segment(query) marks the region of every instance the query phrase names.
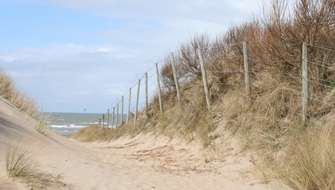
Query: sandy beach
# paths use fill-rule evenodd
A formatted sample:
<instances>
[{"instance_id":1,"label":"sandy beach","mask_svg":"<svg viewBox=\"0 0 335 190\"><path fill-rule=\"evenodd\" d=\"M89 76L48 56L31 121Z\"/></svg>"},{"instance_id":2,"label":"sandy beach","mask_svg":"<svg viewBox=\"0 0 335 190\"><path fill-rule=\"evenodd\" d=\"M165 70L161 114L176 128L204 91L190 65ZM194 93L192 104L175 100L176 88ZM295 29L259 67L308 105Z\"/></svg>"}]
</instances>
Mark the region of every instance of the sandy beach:
<instances>
[{"instance_id":1,"label":"sandy beach","mask_svg":"<svg viewBox=\"0 0 335 190\"><path fill-rule=\"evenodd\" d=\"M251 156L241 152L232 139L221 147L221 151L217 152L206 150L195 142L186 142L176 139L150 135L140 135L135 138L126 137L110 142L82 143L48 132L46 136L40 134L34 130L34 121L13 110L5 105L0 105L0 128L1 132L0 151L0 189L28 189L26 185L17 180L7 178L5 167L5 158L6 152L10 145L19 146L28 152L38 171L47 176L51 176L56 179L54 184L46 189L105 190L147 190L151 189L168 190L190 189L194 190L237 189L256 190L269 189L269 185L262 183L256 175Z\"/></svg>"}]
</instances>

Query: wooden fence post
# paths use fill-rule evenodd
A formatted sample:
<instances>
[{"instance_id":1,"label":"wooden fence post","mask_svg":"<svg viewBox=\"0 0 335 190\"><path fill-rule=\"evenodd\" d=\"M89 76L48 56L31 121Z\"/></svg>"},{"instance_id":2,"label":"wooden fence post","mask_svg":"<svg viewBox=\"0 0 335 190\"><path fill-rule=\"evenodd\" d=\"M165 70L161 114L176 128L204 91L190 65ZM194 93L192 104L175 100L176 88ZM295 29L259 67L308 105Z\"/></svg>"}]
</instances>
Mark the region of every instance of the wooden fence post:
<instances>
[{"instance_id":1,"label":"wooden fence post","mask_svg":"<svg viewBox=\"0 0 335 190\"><path fill-rule=\"evenodd\" d=\"M179 103L181 102L181 98L180 93L179 84L177 76L176 68L174 63L172 62L171 64L172 68L174 81L176 89L177 95L177 99Z\"/></svg>"},{"instance_id":2,"label":"wooden fence post","mask_svg":"<svg viewBox=\"0 0 335 190\"><path fill-rule=\"evenodd\" d=\"M105 124L105 114L103 114L102 117L102 128L104 128Z\"/></svg>"},{"instance_id":3,"label":"wooden fence post","mask_svg":"<svg viewBox=\"0 0 335 190\"><path fill-rule=\"evenodd\" d=\"M128 107L128 111L126 123L128 124L130 118L131 110L131 102L132 90L130 87L129 92Z\"/></svg>"},{"instance_id":4,"label":"wooden fence post","mask_svg":"<svg viewBox=\"0 0 335 190\"><path fill-rule=\"evenodd\" d=\"M207 74L205 69L203 57L200 49L198 47L197 52L201 68L202 77L204 89L206 100L208 110L210 110L211 106L210 102L208 86Z\"/></svg>"},{"instance_id":5,"label":"wooden fence post","mask_svg":"<svg viewBox=\"0 0 335 190\"><path fill-rule=\"evenodd\" d=\"M136 122L138 115L139 105L140 91L141 79L139 79L138 82L137 96L136 99L136 106L134 120L134 127L136 127Z\"/></svg>"},{"instance_id":6,"label":"wooden fence post","mask_svg":"<svg viewBox=\"0 0 335 190\"><path fill-rule=\"evenodd\" d=\"M113 128L115 121L115 107L113 107L112 121L111 126Z\"/></svg>"},{"instance_id":7,"label":"wooden fence post","mask_svg":"<svg viewBox=\"0 0 335 190\"><path fill-rule=\"evenodd\" d=\"M163 108L162 101L161 92L160 79L160 75L158 65L158 63L156 63L156 69L157 85L158 94L159 104L160 112L163 113Z\"/></svg>"},{"instance_id":8,"label":"wooden fence post","mask_svg":"<svg viewBox=\"0 0 335 190\"><path fill-rule=\"evenodd\" d=\"M245 83L246 93L249 98L250 96L251 91L250 84L250 70L249 66L248 55L247 42L243 42L243 51L244 67L244 75Z\"/></svg>"},{"instance_id":9,"label":"wooden fence post","mask_svg":"<svg viewBox=\"0 0 335 190\"><path fill-rule=\"evenodd\" d=\"M302 120L305 125L307 121L308 109L308 103L309 99L308 86L308 53L307 44L304 42L302 46Z\"/></svg>"},{"instance_id":10,"label":"wooden fence post","mask_svg":"<svg viewBox=\"0 0 335 190\"><path fill-rule=\"evenodd\" d=\"M110 126L110 109L107 109L107 128L111 127Z\"/></svg>"},{"instance_id":11,"label":"wooden fence post","mask_svg":"<svg viewBox=\"0 0 335 190\"><path fill-rule=\"evenodd\" d=\"M117 103L116 110L116 122L115 127L117 128L118 127L119 119L119 103Z\"/></svg>"},{"instance_id":12,"label":"wooden fence post","mask_svg":"<svg viewBox=\"0 0 335 190\"><path fill-rule=\"evenodd\" d=\"M124 96L122 96L121 99L121 125L123 125L124 117L123 119L124 109Z\"/></svg>"},{"instance_id":13,"label":"wooden fence post","mask_svg":"<svg viewBox=\"0 0 335 190\"><path fill-rule=\"evenodd\" d=\"M146 113L149 107L149 102L148 87L148 72L146 72L145 75L145 95L146 109Z\"/></svg>"}]
</instances>

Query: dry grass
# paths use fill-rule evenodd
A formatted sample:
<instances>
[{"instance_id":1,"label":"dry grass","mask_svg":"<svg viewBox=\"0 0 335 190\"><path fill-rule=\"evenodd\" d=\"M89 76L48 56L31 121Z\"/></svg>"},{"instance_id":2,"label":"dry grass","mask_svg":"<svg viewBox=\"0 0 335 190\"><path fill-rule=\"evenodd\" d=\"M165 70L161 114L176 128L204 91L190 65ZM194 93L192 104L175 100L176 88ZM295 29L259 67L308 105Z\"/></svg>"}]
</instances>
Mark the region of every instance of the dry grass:
<instances>
[{"instance_id":1,"label":"dry grass","mask_svg":"<svg viewBox=\"0 0 335 190\"><path fill-rule=\"evenodd\" d=\"M6 156L6 167L7 173L9 177L23 177L29 175L29 174L32 169L31 161L29 157L26 152L18 148L11 148L8 152Z\"/></svg>"},{"instance_id":2,"label":"dry grass","mask_svg":"<svg viewBox=\"0 0 335 190\"><path fill-rule=\"evenodd\" d=\"M130 124L125 124L121 127L117 128L103 128L100 126L96 125L92 125L88 127L81 129L76 133L71 136L73 138L84 142L101 141L108 141L114 139L120 138L120 137L128 135L133 137L142 132L144 132L144 126L142 123L144 120L140 118L138 122L137 120L137 127L134 127L132 119L129 123Z\"/></svg>"},{"instance_id":3,"label":"dry grass","mask_svg":"<svg viewBox=\"0 0 335 190\"><path fill-rule=\"evenodd\" d=\"M19 110L28 114L34 118L38 118L39 114L38 115L38 110L35 103L32 99L21 93L16 89L14 83L9 76L2 72L0 72L0 96L12 103L12 104L16 106Z\"/></svg>"},{"instance_id":4,"label":"dry grass","mask_svg":"<svg viewBox=\"0 0 335 190\"><path fill-rule=\"evenodd\" d=\"M141 113L135 127L133 120L119 128L113 129L109 129L94 125L87 128L82 129L71 137L81 141L107 141L127 135L133 137L141 133L151 133L155 135L164 135L171 138L179 137L190 141L194 140L198 140L206 147L211 145L212 139L217 138L210 133L215 130L216 126L212 123L212 114L207 111L205 99L203 96L198 96L202 91L201 81L198 80L193 82L193 86L184 86L181 91L183 95L183 101L179 104L175 102L174 93L170 92L164 95L165 99L164 109L165 108L164 114L159 114L159 109L154 102L152 103L146 113Z\"/></svg>"},{"instance_id":5,"label":"dry grass","mask_svg":"<svg viewBox=\"0 0 335 190\"><path fill-rule=\"evenodd\" d=\"M108 140L107 136L110 134L116 135L115 134L113 131L113 129L108 129L95 125L93 125L88 127L79 130L79 132L78 132L73 135L72 134L72 138L85 142L97 141L101 141Z\"/></svg>"},{"instance_id":6,"label":"dry grass","mask_svg":"<svg viewBox=\"0 0 335 190\"><path fill-rule=\"evenodd\" d=\"M47 126L46 122L40 120L35 127L36 131L43 135L47 135Z\"/></svg>"},{"instance_id":7,"label":"dry grass","mask_svg":"<svg viewBox=\"0 0 335 190\"><path fill-rule=\"evenodd\" d=\"M310 128L306 130L301 130L296 135L292 137L290 142L282 157L282 158L267 164L271 169L267 175L280 180L293 189L298 190L331 190L335 189L335 141L334 134L335 130L331 127L322 127L320 128Z\"/></svg>"},{"instance_id":8,"label":"dry grass","mask_svg":"<svg viewBox=\"0 0 335 190\"><path fill-rule=\"evenodd\" d=\"M25 184L31 189L38 190L42 190L46 189L50 187L56 187L60 189L66 186L60 180L60 176L55 177L49 174L43 173L37 170L36 166L31 159L28 153L24 150L18 147L11 147L7 153L6 158L6 165L7 173L10 178L17 179L21 182Z\"/></svg>"}]
</instances>

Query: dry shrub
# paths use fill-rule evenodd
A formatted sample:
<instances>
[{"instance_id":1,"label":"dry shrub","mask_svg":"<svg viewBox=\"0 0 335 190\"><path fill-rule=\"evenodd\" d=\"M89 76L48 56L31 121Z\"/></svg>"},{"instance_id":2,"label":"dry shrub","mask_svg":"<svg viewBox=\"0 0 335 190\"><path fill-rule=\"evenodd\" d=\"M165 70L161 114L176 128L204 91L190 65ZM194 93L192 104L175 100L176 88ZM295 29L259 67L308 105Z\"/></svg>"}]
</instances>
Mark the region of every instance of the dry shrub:
<instances>
[{"instance_id":1,"label":"dry shrub","mask_svg":"<svg viewBox=\"0 0 335 190\"><path fill-rule=\"evenodd\" d=\"M176 69L177 73L177 77L178 79L180 75L181 76L180 68L179 64L178 55L174 53L171 53L170 55L165 58L164 65L161 70L162 82L165 88L169 91L175 90L175 84L173 74L172 64L173 64L177 67Z\"/></svg>"},{"instance_id":2,"label":"dry shrub","mask_svg":"<svg viewBox=\"0 0 335 190\"><path fill-rule=\"evenodd\" d=\"M175 88L173 75L172 66L171 64L165 64L162 68L161 70L162 82L165 88L167 88L169 91Z\"/></svg>"},{"instance_id":3,"label":"dry shrub","mask_svg":"<svg viewBox=\"0 0 335 190\"><path fill-rule=\"evenodd\" d=\"M201 71L199 62L199 58L197 53L198 49L199 49L201 53L205 60L209 57L210 50L211 48L211 44L209 40L208 36L204 35L193 38L189 43L188 43L181 46L179 50L180 54L180 60L179 64L181 65L181 68L183 76L181 77L189 77L193 78L196 77L201 76Z\"/></svg>"},{"instance_id":4,"label":"dry shrub","mask_svg":"<svg viewBox=\"0 0 335 190\"><path fill-rule=\"evenodd\" d=\"M11 147L8 151L6 155L6 167L7 173L10 178L18 179L25 184L31 189L42 190L52 187L59 189L66 187L65 184L60 181L60 176L55 176L41 172L36 169L36 166L31 159L29 155L25 150L21 148L16 146L17 147Z\"/></svg>"},{"instance_id":5,"label":"dry shrub","mask_svg":"<svg viewBox=\"0 0 335 190\"><path fill-rule=\"evenodd\" d=\"M201 76L201 71L197 51L199 48L206 61L209 57L210 50L211 44L207 36L203 35L204 36L195 37L188 43L183 44L175 53L171 53L170 55L166 57L164 61L164 65L161 71L162 81L165 87L169 90L175 89L175 86L173 77L172 68L171 64L174 64L176 67L178 81L182 84L185 84L200 76Z\"/></svg>"},{"instance_id":6,"label":"dry shrub","mask_svg":"<svg viewBox=\"0 0 335 190\"><path fill-rule=\"evenodd\" d=\"M261 53L268 55L270 61L272 62L264 63L270 66L271 63L273 69L283 74L288 73L296 73L295 69L300 69L300 65L301 43L306 42L311 46L315 45L334 48L334 24L333 20L334 16L335 5L333 0L299 0L295 1L296 4L293 11L289 12L286 0L278 0L273 3L272 11L264 20L264 37L262 42L263 44L263 51L259 51L259 55ZM312 47L309 53L311 59L321 56Z\"/></svg>"}]
</instances>

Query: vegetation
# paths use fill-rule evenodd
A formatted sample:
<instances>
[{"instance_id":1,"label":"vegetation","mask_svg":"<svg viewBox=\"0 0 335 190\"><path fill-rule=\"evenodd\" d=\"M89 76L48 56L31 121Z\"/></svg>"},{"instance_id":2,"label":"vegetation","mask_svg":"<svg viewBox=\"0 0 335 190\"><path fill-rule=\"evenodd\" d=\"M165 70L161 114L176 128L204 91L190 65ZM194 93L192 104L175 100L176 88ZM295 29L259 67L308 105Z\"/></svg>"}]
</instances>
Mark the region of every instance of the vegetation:
<instances>
[{"instance_id":1,"label":"vegetation","mask_svg":"<svg viewBox=\"0 0 335 190\"><path fill-rule=\"evenodd\" d=\"M335 185L334 178L335 174L334 169L335 165L335 148L334 129L331 127L323 127L319 128L310 128L300 133L293 138L292 138L290 143L283 158L274 164L278 167L271 166L273 170L269 171L271 175L282 180L293 189L316 190L329 190L334 189Z\"/></svg>"},{"instance_id":2,"label":"vegetation","mask_svg":"<svg viewBox=\"0 0 335 190\"><path fill-rule=\"evenodd\" d=\"M28 96L24 95L17 90L16 89L14 83L5 73L1 72L0 73L0 96L8 101L21 111L26 113L35 118L37 118L39 114L38 115L38 110L35 105L36 105L32 99L27 97Z\"/></svg>"},{"instance_id":3,"label":"vegetation","mask_svg":"<svg viewBox=\"0 0 335 190\"><path fill-rule=\"evenodd\" d=\"M44 135L46 135L47 129L45 122L43 121L34 101L30 98L18 91L15 87L14 83L5 73L1 72L0 73L0 97L4 99L17 108L18 110L27 114L38 121L35 127L36 131Z\"/></svg>"},{"instance_id":4,"label":"vegetation","mask_svg":"<svg viewBox=\"0 0 335 190\"><path fill-rule=\"evenodd\" d=\"M43 135L47 135L47 126L46 122L45 122L41 120L40 120L36 126L35 128L37 132L38 132Z\"/></svg>"},{"instance_id":5,"label":"vegetation","mask_svg":"<svg viewBox=\"0 0 335 190\"><path fill-rule=\"evenodd\" d=\"M6 157L6 165L7 173L9 177L22 177L27 176L30 172L32 168L31 162L26 152L21 150L18 148L13 148L9 150Z\"/></svg>"}]
</instances>

